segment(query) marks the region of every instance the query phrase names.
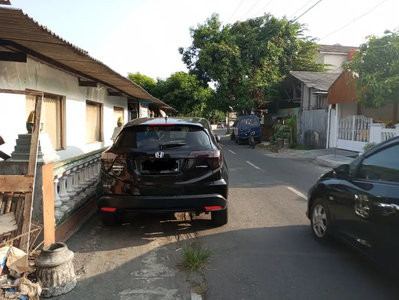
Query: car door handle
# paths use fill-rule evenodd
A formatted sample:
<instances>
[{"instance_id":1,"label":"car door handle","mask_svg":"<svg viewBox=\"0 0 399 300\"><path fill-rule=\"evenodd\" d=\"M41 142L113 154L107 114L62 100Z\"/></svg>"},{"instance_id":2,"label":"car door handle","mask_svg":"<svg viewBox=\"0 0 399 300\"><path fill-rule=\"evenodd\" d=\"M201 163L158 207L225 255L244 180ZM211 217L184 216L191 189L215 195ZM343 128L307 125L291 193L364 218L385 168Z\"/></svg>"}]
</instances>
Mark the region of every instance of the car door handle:
<instances>
[{"instance_id":1,"label":"car door handle","mask_svg":"<svg viewBox=\"0 0 399 300\"><path fill-rule=\"evenodd\" d=\"M385 215L391 215L399 211L399 205L393 204L383 203L379 203L377 204L382 210L382 214Z\"/></svg>"}]
</instances>

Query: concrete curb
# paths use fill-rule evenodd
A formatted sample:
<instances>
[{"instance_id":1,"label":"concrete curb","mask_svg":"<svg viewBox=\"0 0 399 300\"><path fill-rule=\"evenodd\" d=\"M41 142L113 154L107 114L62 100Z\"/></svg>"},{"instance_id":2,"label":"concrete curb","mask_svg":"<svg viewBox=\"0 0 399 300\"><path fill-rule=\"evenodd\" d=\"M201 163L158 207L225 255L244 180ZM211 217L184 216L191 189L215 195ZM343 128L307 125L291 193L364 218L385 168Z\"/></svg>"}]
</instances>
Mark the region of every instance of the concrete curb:
<instances>
[{"instance_id":1,"label":"concrete curb","mask_svg":"<svg viewBox=\"0 0 399 300\"><path fill-rule=\"evenodd\" d=\"M351 162L353 159L353 158L342 156L336 156L332 154L333 155L325 155L317 157L314 161L315 163L319 165L333 168L343 164L347 164Z\"/></svg>"}]
</instances>

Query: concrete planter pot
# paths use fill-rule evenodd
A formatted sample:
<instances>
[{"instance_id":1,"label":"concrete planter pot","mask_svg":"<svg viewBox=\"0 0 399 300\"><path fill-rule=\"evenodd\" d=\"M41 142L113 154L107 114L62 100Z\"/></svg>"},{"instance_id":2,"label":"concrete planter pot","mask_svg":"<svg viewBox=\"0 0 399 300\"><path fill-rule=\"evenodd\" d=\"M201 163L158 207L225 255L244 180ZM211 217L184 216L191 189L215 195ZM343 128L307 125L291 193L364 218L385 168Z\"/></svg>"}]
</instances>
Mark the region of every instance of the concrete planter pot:
<instances>
[{"instance_id":1,"label":"concrete planter pot","mask_svg":"<svg viewBox=\"0 0 399 300\"><path fill-rule=\"evenodd\" d=\"M42 284L42 292L41 297L51 297L64 294L72 290L76 285L76 279L73 264L74 253L68 249L68 247L63 243L60 242L44 247L40 255L36 259L36 273Z\"/></svg>"}]
</instances>

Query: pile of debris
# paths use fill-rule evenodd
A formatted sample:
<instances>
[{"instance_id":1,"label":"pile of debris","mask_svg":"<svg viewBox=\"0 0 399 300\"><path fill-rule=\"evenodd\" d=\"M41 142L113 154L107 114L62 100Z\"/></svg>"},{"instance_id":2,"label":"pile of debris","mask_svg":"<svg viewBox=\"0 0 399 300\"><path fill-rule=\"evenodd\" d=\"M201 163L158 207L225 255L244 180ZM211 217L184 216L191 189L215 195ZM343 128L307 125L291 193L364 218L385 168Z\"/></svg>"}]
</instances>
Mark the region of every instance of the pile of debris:
<instances>
[{"instance_id":1,"label":"pile of debris","mask_svg":"<svg viewBox=\"0 0 399 300\"><path fill-rule=\"evenodd\" d=\"M41 251L35 251L31 253L29 257L27 257L27 253L13 246L5 246L0 248L0 299L12 299L35 300L39 300L42 290L41 282L36 278L35 271L35 259ZM28 265L25 264L28 258Z\"/></svg>"}]
</instances>

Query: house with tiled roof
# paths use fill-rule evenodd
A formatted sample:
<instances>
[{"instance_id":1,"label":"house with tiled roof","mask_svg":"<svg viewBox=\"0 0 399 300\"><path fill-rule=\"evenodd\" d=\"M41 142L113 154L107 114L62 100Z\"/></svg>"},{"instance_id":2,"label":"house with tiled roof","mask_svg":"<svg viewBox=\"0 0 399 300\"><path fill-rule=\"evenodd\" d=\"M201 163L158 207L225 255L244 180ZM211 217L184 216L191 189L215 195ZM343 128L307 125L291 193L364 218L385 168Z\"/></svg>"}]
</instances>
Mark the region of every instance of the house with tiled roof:
<instances>
[{"instance_id":1,"label":"house with tiled roof","mask_svg":"<svg viewBox=\"0 0 399 300\"><path fill-rule=\"evenodd\" d=\"M341 73L343 70L342 66L345 62L349 61L352 53L358 49L358 47L352 46L343 46L339 44L330 45L320 44L319 45L318 55L315 61L318 63L327 64L329 72L337 73Z\"/></svg>"},{"instance_id":2,"label":"house with tiled roof","mask_svg":"<svg viewBox=\"0 0 399 300\"><path fill-rule=\"evenodd\" d=\"M164 116L175 109L151 95L140 86L89 55L88 52L68 42L35 21L21 10L0 6L0 134L5 141L0 146L5 161L0 160L0 175L21 175L27 172L33 122L33 113L38 97L42 98L41 121L41 129L32 221L42 223L42 189L41 174L42 166L54 163L53 173L55 221L59 235L64 235L74 227L69 223L79 221L89 216L95 207L94 197L96 184L99 177L101 154L110 145L123 124L134 118ZM5 207L1 202L6 200L0 193L0 206Z\"/></svg>"}]
</instances>

